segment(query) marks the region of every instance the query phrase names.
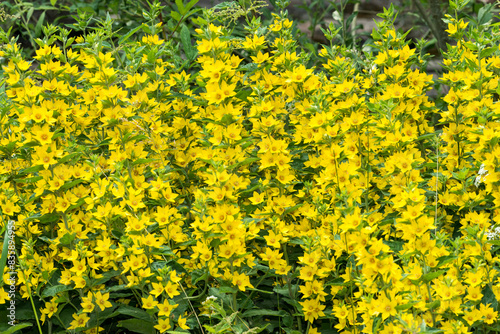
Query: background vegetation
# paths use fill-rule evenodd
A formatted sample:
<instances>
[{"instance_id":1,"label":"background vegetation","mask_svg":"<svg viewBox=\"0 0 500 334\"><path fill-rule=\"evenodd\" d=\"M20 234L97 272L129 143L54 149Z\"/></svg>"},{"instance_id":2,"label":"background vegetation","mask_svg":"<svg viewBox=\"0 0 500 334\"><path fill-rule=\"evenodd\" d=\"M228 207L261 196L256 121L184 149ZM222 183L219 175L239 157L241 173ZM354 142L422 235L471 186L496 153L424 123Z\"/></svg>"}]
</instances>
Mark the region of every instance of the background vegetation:
<instances>
[{"instance_id":1,"label":"background vegetation","mask_svg":"<svg viewBox=\"0 0 500 334\"><path fill-rule=\"evenodd\" d=\"M0 303L9 303L6 252L9 220L16 223L16 326L1 325L0 330L45 333L79 332L198 333L496 333L500 328L498 317L500 292L499 242L500 193L499 122L500 34L496 6L466 1L401 3L399 10L392 4L378 13L376 27L368 33L358 26L363 3L312 1L302 8L310 28L302 32L287 11L289 1L233 1L201 9L196 0L165 2L52 1L48 2L4 2L1 17L0 159L2 250L0 269L4 274Z\"/></svg>"}]
</instances>

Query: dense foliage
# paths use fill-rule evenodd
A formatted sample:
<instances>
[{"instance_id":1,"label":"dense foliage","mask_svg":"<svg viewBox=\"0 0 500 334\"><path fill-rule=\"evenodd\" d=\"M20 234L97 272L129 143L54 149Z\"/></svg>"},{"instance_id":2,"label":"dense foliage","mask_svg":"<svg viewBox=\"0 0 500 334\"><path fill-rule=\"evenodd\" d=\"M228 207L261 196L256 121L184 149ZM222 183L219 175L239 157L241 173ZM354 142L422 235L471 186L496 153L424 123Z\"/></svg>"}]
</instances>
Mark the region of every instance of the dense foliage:
<instances>
[{"instance_id":1,"label":"dense foliage","mask_svg":"<svg viewBox=\"0 0 500 334\"><path fill-rule=\"evenodd\" d=\"M317 56L299 51L294 24L287 15L285 0L276 2L281 9L266 26L257 15L261 3L229 4L202 11L179 1L171 15L176 23L165 28L159 18L163 8L156 1L144 15L145 23L121 35L114 31L111 17L73 38L68 30L46 25L33 59L24 57L18 44L3 31L0 53L4 73L0 112L0 201L3 244L0 266L5 274L0 304L15 303L17 326L4 325L7 313L0 309L0 330L40 332L237 333L486 333L500 331L498 312L500 295L499 240L500 208L500 106L498 99L500 73L499 26L493 23L492 6L482 7L476 17L465 20L459 15L467 2L450 2L451 13L445 17L450 39L439 78L425 72L429 57L422 43L410 44L403 33L394 29L395 10L392 6L379 15L383 20L372 34L373 43L362 51L337 45L323 46ZM16 291L9 299L10 273L5 254L12 225L15 229ZM439 83L447 93L432 100L427 94ZM237 20L245 21L245 29L236 33L233 29ZM332 28L324 31L331 41L340 32ZM322 63L311 67L311 57L319 56Z\"/></svg>"}]
</instances>

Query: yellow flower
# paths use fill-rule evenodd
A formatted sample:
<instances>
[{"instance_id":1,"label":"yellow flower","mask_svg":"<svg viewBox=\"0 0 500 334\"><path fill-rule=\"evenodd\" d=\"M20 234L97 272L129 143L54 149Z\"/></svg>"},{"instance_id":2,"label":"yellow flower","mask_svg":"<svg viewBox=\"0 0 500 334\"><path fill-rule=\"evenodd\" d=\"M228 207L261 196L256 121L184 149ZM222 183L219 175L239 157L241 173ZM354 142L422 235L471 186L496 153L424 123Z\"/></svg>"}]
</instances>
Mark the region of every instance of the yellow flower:
<instances>
[{"instance_id":1,"label":"yellow flower","mask_svg":"<svg viewBox=\"0 0 500 334\"><path fill-rule=\"evenodd\" d=\"M498 316L498 312L493 309L490 305L490 304L485 305L481 303L480 306L480 312L481 313L485 320L483 321L488 324L492 324L497 320Z\"/></svg>"},{"instance_id":2,"label":"yellow flower","mask_svg":"<svg viewBox=\"0 0 500 334\"><path fill-rule=\"evenodd\" d=\"M144 44L157 45L161 45L164 41L163 39L159 39L159 36L157 35L147 35L142 37L142 41Z\"/></svg>"},{"instance_id":3,"label":"yellow flower","mask_svg":"<svg viewBox=\"0 0 500 334\"><path fill-rule=\"evenodd\" d=\"M471 286L467 289L467 293L466 300L477 301L481 300L483 297L481 286Z\"/></svg>"},{"instance_id":4,"label":"yellow flower","mask_svg":"<svg viewBox=\"0 0 500 334\"><path fill-rule=\"evenodd\" d=\"M174 298L176 296L180 294L180 293L178 290L178 285L171 282L168 282L164 288L164 290L168 295L170 298Z\"/></svg>"},{"instance_id":5,"label":"yellow flower","mask_svg":"<svg viewBox=\"0 0 500 334\"><path fill-rule=\"evenodd\" d=\"M5 288L0 288L0 304L4 304L9 300L9 296L7 292L3 289ZM10 274L7 279L8 280L4 280L4 282L9 282L10 278Z\"/></svg>"},{"instance_id":6,"label":"yellow flower","mask_svg":"<svg viewBox=\"0 0 500 334\"><path fill-rule=\"evenodd\" d=\"M74 259L76 260L73 260L73 267L69 270L72 272L77 276L82 276L83 273L87 270L86 261L85 259L78 260Z\"/></svg>"},{"instance_id":7,"label":"yellow flower","mask_svg":"<svg viewBox=\"0 0 500 334\"><path fill-rule=\"evenodd\" d=\"M99 290L96 294L95 292L94 295L95 303L100 307L101 311L103 311L107 308L112 307L112 304L108 301L110 293L105 293L103 296Z\"/></svg>"},{"instance_id":8,"label":"yellow flower","mask_svg":"<svg viewBox=\"0 0 500 334\"><path fill-rule=\"evenodd\" d=\"M219 250L218 253L219 257L226 259L229 259L233 255L235 250L233 245L227 243L219 246Z\"/></svg>"},{"instance_id":9,"label":"yellow flower","mask_svg":"<svg viewBox=\"0 0 500 334\"><path fill-rule=\"evenodd\" d=\"M462 30L466 28L468 24L468 22L463 22L465 21L461 20L456 24L452 23L453 22L448 23L448 29L446 30L445 31L449 33L450 36L452 36L458 32L458 30Z\"/></svg>"},{"instance_id":10,"label":"yellow flower","mask_svg":"<svg viewBox=\"0 0 500 334\"><path fill-rule=\"evenodd\" d=\"M269 53L265 52L266 53L262 53L260 50L256 56L251 56L251 59L255 62L253 63L260 64L266 62L269 58Z\"/></svg>"},{"instance_id":11,"label":"yellow flower","mask_svg":"<svg viewBox=\"0 0 500 334\"><path fill-rule=\"evenodd\" d=\"M164 316L169 317L173 309L178 306L177 304L173 305L169 303L167 299L166 298L163 302L163 303L157 305L157 306L159 310L158 316Z\"/></svg>"},{"instance_id":12,"label":"yellow flower","mask_svg":"<svg viewBox=\"0 0 500 334\"><path fill-rule=\"evenodd\" d=\"M253 286L250 282L249 278L246 274L242 273L238 274L239 273L233 273L232 276L232 281L233 285L237 286L240 291L246 291L247 286L248 287L253 288Z\"/></svg>"},{"instance_id":13,"label":"yellow flower","mask_svg":"<svg viewBox=\"0 0 500 334\"><path fill-rule=\"evenodd\" d=\"M81 306L85 313L91 313L94 309L93 296L91 291L89 291L87 297L83 297L81 298L82 300Z\"/></svg>"},{"instance_id":14,"label":"yellow flower","mask_svg":"<svg viewBox=\"0 0 500 334\"><path fill-rule=\"evenodd\" d=\"M90 319L90 317L88 317L86 313L81 313L83 314L73 314L73 319L74 319L70 324L71 326L67 329L77 329L85 326Z\"/></svg>"},{"instance_id":15,"label":"yellow flower","mask_svg":"<svg viewBox=\"0 0 500 334\"><path fill-rule=\"evenodd\" d=\"M382 318L383 320L387 319L390 316L395 316L397 313L396 306L398 305L396 300L395 299L391 299L385 296L380 296L377 301L379 306L377 309L380 314L381 312Z\"/></svg>"},{"instance_id":16,"label":"yellow flower","mask_svg":"<svg viewBox=\"0 0 500 334\"><path fill-rule=\"evenodd\" d=\"M263 46L265 43L265 36L258 36L255 34L252 36L247 36L245 40L242 44L243 48L247 49L248 50L256 50Z\"/></svg>"},{"instance_id":17,"label":"yellow flower","mask_svg":"<svg viewBox=\"0 0 500 334\"><path fill-rule=\"evenodd\" d=\"M476 272L471 271L467 271L465 275L466 278L465 281L468 284L472 287L475 287L480 286L486 273L481 270L477 270Z\"/></svg>"},{"instance_id":18,"label":"yellow flower","mask_svg":"<svg viewBox=\"0 0 500 334\"><path fill-rule=\"evenodd\" d=\"M72 279L75 284L75 288L77 289L84 288L86 285L87 284L84 276L73 276Z\"/></svg>"},{"instance_id":19,"label":"yellow flower","mask_svg":"<svg viewBox=\"0 0 500 334\"><path fill-rule=\"evenodd\" d=\"M162 282L158 283L153 282L152 285L153 289L149 292L152 294L156 297L157 297L162 294L162 293L164 290L164 288L162 284L160 283Z\"/></svg>"},{"instance_id":20,"label":"yellow flower","mask_svg":"<svg viewBox=\"0 0 500 334\"><path fill-rule=\"evenodd\" d=\"M158 324L154 326L160 333L164 333L165 332L169 329L171 328L170 321L170 319L168 318L159 318L158 320Z\"/></svg>"},{"instance_id":21,"label":"yellow flower","mask_svg":"<svg viewBox=\"0 0 500 334\"><path fill-rule=\"evenodd\" d=\"M186 321L187 319L182 317L180 314L177 321L179 327L185 330L190 329L190 327L186 325Z\"/></svg>"},{"instance_id":22,"label":"yellow flower","mask_svg":"<svg viewBox=\"0 0 500 334\"><path fill-rule=\"evenodd\" d=\"M299 278L305 281L311 281L315 278L314 277L318 271L318 267L315 265L311 266L307 265L308 266L304 266L300 269L300 273Z\"/></svg>"},{"instance_id":23,"label":"yellow flower","mask_svg":"<svg viewBox=\"0 0 500 334\"><path fill-rule=\"evenodd\" d=\"M473 308L472 310L466 311L463 317L463 318L467 323L470 326L472 326L472 324L481 319L483 315L481 311L477 309Z\"/></svg>"},{"instance_id":24,"label":"yellow flower","mask_svg":"<svg viewBox=\"0 0 500 334\"><path fill-rule=\"evenodd\" d=\"M284 184L288 184L295 180L295 177L289 168L285 169L282 169L278 170L276 177L276 178L280 183Z\"/></svg>"},{"instance_id":25,"label":"yellow flower","mask_svg":"<svg viewBox=\"0 0 500 334\"><path fill-rule=\"evenodd\" d=\"M241 135L242 127L235 123L233 123L229 125L224 132L224 136L228 139L233 141L237 141L242 139Z\"/></svg>"},{"instance_id":26,"label":"yellow flower","mask_svg":"<svg viewBox=\"0 0 500 334\"><path fill-rule=\"evenodd\" d=\"M311 322L311 323L316 319L320 317L325 315L323 311L324 310L326 306L321 304L319 300L317 299L308 299L302 302L298 302L302 305L302 311L304 314L305 320Z\"/></svg>"},{"instance_id":27,"label":"yellow flower","mask_svg":"<svg viewBox=\"0 0 500 334\"><path fill-rule=\"evenodd\" d=\"M44 317L47 316L45 317L51 318L58 309L58 304L54 299L49 302L45 302L45 308L41 309L41 312Z\"/></svg>"},{"instance_id":28,"label":"yellow flower","mask_svg":"<svg viewBox=\"0 0 500 334\"><path fill-rule=\"evenodd\" d=\"M278 249L281 248L281 242L283 238L281 234L275 234L274 231L270 230L268 233L268 235L264 237L266 241L267 245Z\"/></svg>"},{"instance_id":29,"label":"yellow flower","mask_svg":"<svg viewBox=\"0 0 500 334\"><path fill-rule=\"evenodd\" d=\"M20 212L21 210L20 206L9 200L8 199L5 203L1 203L0 206L2 208L2 212L7 215L10 216L14 216L15 214Z\"/></svg>"},{"instance_id":30,"label":"yellow flower","mask_svg":"<svg viewBox=\"0 0 500 334\"><path fill-rule=\"evenodd\" d=\"M151 294L146 298L141 298L143 306L141 306L145 309L151 309L155 308L158 304L158 303Z\"/></svg>"},{"instance_id":31,"label":"yellow flower","mask_svg":"<svg viewBox=\"0 0 500 334\"><path fill-rule=\"evenodd\" d=\"M258 192L254 191L252 197L249 198L250 202L254 205L257 205L263 202L264 200L264 193L260 193L260 195Z\"/></svg>"},{"instance_id":32,"label":"yellow flower","mask_svg":"<svg viewBox=\"0 0 500 334\"><path fill-rule=\"evenodd\" d=\"M144 208L145 206L143 199L144 195L139 188L139 190L130 189L132 190L129 190L129 194L128 198L124 203L130 206L133 210L137 210L141 208Z\"/></svg>"}]
</instances>

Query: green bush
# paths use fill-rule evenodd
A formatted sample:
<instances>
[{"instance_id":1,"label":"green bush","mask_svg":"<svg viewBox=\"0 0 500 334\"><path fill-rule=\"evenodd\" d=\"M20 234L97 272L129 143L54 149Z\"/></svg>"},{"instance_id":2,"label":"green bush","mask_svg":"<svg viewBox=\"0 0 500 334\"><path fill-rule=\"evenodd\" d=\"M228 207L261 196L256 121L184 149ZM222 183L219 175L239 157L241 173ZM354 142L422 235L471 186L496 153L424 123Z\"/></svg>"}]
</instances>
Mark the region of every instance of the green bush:
<instances>
[{"instance_id":1,"label":"green bush","mask_svg":"<svg viewBox=\"0 0 500 334\"><path fill-rule=\"evenodd\" d=\"M464 20L459 16L464 3L449 2L455 12L445 18L451 43L444 54L442 75L436 80L424 70L429 57L422 42L411 48L405 33L393 29L396 12L393 6L383 12L369 52L330 43L314 55L301 52L296 30L281 1L269 24L258 16L259 3L226 4L202 11L178 0L169 25L160 20L162 6L156 1L144 15L144 23L125 33L115 31L111 16L76 37L53 25L43 26L34 57L24 56L15 39L2 30L3 88L0 93L0 180L2 187L0 198L3 244L0 266L4 273L0 302L15 308L15 319L0 330L48 333L68 332L207 333L486 333L498 331L499 267L499 132L498 83L500 71L499 28L493 22L492 5L481 8L476 19ZM427 96L437 82L449 90L434 100ZM3 320L12 315L7 307L0 311ZM234 27L242 21L246 24L242 31ZM325 30L333 39L335 31Z\"/></svg>"}]
</instances>

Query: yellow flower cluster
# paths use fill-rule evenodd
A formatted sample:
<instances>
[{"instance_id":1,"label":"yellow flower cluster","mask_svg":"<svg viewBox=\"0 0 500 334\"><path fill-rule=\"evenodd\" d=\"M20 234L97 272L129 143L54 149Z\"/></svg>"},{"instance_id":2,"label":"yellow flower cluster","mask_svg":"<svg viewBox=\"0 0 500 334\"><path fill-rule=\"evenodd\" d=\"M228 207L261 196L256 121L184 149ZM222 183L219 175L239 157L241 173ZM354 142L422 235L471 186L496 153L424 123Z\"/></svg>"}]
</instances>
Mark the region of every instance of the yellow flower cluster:
<instances>
[{"instance_id":1,"label":"yellow flower cluster","mask_svg":"<svg viewBox=\"0 0 500 334\"><path fill-rule=\"evenodd\" d=\"M75 331L101 332L104 323L133 329L138 323L152 331L203 329L237 332L267 326L268 332L281 332L281 328L311 333L333 328L340 333L461 333L497 330L500 275L496 224L500 224L500 110L498 100L500 55L495 38L474 39L479 30L486 36L485 27L450 20L448 33L461 38L445 53L444 74L437 80L424 70L429 56L412 46L385 20L374 35L373 54L331 46L320 51L322 66L310 67L308 54L299 51L290 22L284 13L275 16L271 29L248 30L244 38L233 37L226 28L209 23L196 30L198 56L193 64L181 64L169 58L168 46L158 35L150 35L112 50L91 34L80 37L74 46L43 45L32 61L24 60L16 44L3 46L7 107L1 112L0 201L2 224L15 220L19 299L37 298L41 323L52 322ZM439 82L445 92L442 99L431 100L428 93ZM7 290L0 290L0 304L8 301ZM5 268L4 283L11 279Z\"/></svg>"}]
</instances>

